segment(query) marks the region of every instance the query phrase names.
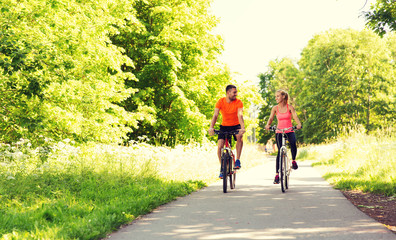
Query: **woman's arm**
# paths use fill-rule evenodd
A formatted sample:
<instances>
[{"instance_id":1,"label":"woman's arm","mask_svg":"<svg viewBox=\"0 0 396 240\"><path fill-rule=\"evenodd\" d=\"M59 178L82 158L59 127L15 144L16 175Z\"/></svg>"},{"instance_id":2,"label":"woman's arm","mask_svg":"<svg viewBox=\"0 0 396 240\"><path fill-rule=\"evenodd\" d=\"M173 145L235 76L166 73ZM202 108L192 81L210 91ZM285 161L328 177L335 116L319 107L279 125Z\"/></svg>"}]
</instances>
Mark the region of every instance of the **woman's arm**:
<instances>
[{"instance_id":1,"label":"woman's arm","mask_svg":"<svg viewBox=\"0 0 396 240\"><path fill-rule=\"evenodd\" d=\"M276 110L276 108L275 110L276 106L274 106L271 111L271 113L266 126L265 127L266 130L269 130L270 126L273 121Z\"/></svg>"},{"instance_id":2,"label":"woman's arm","mask_svg":"<svg viewBox=\"0 0 396 240\"><path fill-rule=\"evenodd\" d=\"M297 129L301 129L302 127L301 123L298 117L294 107L290 105L290 110L292 114L293 118L297 124Z\"/></svg>"}]
</instances>

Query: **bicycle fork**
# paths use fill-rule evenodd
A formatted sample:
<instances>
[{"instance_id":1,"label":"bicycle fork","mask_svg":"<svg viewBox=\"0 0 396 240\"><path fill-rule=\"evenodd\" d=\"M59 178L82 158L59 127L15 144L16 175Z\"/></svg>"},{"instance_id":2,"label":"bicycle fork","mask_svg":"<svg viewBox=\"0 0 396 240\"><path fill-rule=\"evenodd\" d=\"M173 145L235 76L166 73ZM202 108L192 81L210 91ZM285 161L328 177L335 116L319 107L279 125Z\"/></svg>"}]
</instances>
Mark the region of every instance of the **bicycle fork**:
<instances>
[{"instance_id":1,"label":"bicycle fork","mask_svg":"<svg viewBox=\"0 0 396 240\"><path fill-rule=\"evenodd\" d=\"M227 159L227 163L226 166L228 169L227 174L231 174L233 170L230 165L231 165L231 161L234 161L235 163L235 157L230 147L224 147L223 149L222 147L222 151L221 149L223 155L226 154L230 157L231 157L231 159Z\"/></svg>"}]
</instances>

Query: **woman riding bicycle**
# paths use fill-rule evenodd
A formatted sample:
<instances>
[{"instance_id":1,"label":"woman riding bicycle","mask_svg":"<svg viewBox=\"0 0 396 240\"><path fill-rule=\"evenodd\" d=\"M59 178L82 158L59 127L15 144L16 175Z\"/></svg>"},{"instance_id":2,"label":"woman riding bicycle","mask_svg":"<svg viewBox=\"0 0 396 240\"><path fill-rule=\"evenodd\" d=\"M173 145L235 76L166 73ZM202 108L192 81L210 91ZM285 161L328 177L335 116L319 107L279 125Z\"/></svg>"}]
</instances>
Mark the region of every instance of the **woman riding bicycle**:
<instances>
[{"instance_id":1,"label":"woman riding bicycle","mask_svg":"<svg viewBox=\"0 0 396 240\"><path fill-rule=\"evenodd\" d=\"M272 108L271 112L270 117L264 129L269 130L275 114L276 114L278 122L277 128L281 129L288 128L292 127L292 123L291 118L293 118L297 124L297 129L301 129L301 123L299 119L293 106L288 104L288 93L283 90L278 90L275 94L275 99L278 104ZM286 132L290 145L292 156L292 168L297 170L298 166L296 161L295 161L297 153L296 139L295 134L293 130L286 131ZM280 149L282 142L282 135L279 130L276 133L276 140L278 148L278 153L276 161L276 173L275 177L274 184L279 184L279 173L278 171L279 167Z\"/></svg>"}]
</instances>

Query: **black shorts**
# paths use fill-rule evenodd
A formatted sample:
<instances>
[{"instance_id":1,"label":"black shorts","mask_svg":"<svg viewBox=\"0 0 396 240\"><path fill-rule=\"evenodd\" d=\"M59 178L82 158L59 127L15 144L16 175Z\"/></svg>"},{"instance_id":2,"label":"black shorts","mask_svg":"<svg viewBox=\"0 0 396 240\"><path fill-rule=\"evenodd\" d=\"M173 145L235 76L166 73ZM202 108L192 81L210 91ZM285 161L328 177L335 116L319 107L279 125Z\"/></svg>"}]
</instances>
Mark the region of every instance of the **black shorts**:
<instances>
[{"instance_id":1,"label":"black shorts","mask_svg":"<svg viewBox=\"0 0 396 240\"><path fill-rule=\"evenodd\" d=\"M240 129L241 129L241 127L239 123L238 125L232 126L224 126L220 125L220 131L227 132L234 131ZM219 134L218 136L218 140L221 139L225 139L225 135L223 134ZM234 134L234 138L235 142L237 140L235 135Z\"/></svg>"}]
</instances>

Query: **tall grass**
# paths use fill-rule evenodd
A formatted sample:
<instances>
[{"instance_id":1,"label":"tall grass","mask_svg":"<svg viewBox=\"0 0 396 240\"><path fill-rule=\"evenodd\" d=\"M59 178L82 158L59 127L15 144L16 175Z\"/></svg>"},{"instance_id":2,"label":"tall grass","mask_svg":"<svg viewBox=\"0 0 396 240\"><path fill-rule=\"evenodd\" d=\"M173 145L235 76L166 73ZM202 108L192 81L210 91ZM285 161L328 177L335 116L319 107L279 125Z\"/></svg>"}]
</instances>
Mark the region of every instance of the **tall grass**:
<instances>
[{"instance_id":1,"label":"tall grass","mask_svg":"<svg viewBox=\"0 0 396 240\"><path fill-rule=\"evenodd\" d=\"M312 160L314 161L313 166L318 167L322 170L326 179L337 188L345 190L360 190L364 192L369 192L383 194L389 196L396 194L396 135L394 129L387 128L368 135L361 129L355 130L338 138L335 143L307 147L300 151L298 158Z\"/></svg>"},{"instance_id":2,"label":"tall grass","mask_svg":"<svg viewBox=\"0 0 396 240\"><path fill-rule=\"evenodd\" d=\"M158 206L203 187L207 184L216 180L219 169L219 165L216 155L216 148L214 144L179 146L172 148L151 146L143 143L134 143L127 147L112 145L93 144L77 145L67 139L57 143L49 142L45 147L33 148L27 139L11 145L0 144L0 239L99 239L123 224L131 221L138 216L149 212ZM256 148L247 146L244 155L259 156L252 161L245 161L245 167L253 166L262 163L263 156Z\"/></svg>"}]
</instances>

